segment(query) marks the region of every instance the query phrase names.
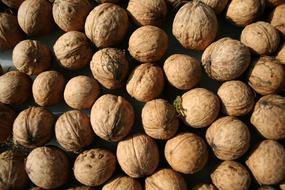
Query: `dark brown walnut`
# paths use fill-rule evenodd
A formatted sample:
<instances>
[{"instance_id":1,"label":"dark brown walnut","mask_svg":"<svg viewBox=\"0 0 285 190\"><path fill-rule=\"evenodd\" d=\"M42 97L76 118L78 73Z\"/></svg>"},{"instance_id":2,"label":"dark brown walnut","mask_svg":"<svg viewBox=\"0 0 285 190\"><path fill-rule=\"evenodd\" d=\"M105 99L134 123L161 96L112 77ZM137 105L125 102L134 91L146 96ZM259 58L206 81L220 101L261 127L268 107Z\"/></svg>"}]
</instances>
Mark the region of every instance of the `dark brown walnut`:
<instances>
[{"instance_id":1,"label":"dark brown walnut","mask_svg":"<svg viewBox=\"0 0 285 190\"><path fill-rule=\"evenodd\" d=\"M10 71L1 76L0 77L0 102L4 104L18 104L16 105L22 104L27 101L31 94L32 80L25 74L18 71Z\"/></svg>"},{"instance_id":2,"label":"dark brown walnut","mask_svg":"<svg viewBox=\"0 0 285 190\"><path fill-rule=\"evenodd\" d=\"M159 139L164 140L168 139L174 136L178 130L179 124L178 116L174 107L164 99L156 99L146 103L143 108L142 111L141 115L143 127L146 134L155 139Z\"/></svg>"},{"instance_id":3,"label":"dark brown walnut","mask_svg":"<svg viewBox=\"0 0 285 190\"><path fill-rule=\"evenodd\" d=\"M144 177L150 175L155 171L158 166L160 157L158 147L155 141L150 137L146 135L142 134L137 134L130 137L119 142L117 147L117 151L116 155L117 155L118 162L124 172L128 175L133 178L137 178Z\"/></svg>"},{"instance_id":4,"label":"dark brown walnut","mask_svg":"<svg viewBox=\"0 0 285 190\"><path fill-rule=\"evenodd\" d=\"M172 85L177 88L181 90L188 90L194 87L199 81L201 77L201 64L198 60L193 57L187 55L181 54L175 54L168 57L164 63L163 68L168 81Z\"/></svg>"},{"instance_id":5,"label":"dark brown walnut","mask_svg":"<svg viewBox=\"0 0 285 190\"><path fill-rule=\"evenodd\" d=\"M89 14L86 20L85 25L85 32L88 38L99 48L110 47L119 44L124 38L128 30L129 21L128 20L128 14L124 9L117 5L110 3L103 3L103 4L96 6Z\"/></svg>"},{"instance_id":6,"label":"dark brown walnut","mask_svg":"<svg viewBox=\"0 0 285 190\"><path fill-rule=\"evenodd\" d=\"M75 186L77 187L72 187L65 190L97 190L93 187L83 186Z\"/></svg>"},{"instance_id":7,"label":"dark brown walnut","mask_svg":"<svg viewBox=\"0 0 285 190\"><path fill-rule=\"evenodd\" d=\"M181 133L166 142L165 149L164 151L165 157L169 165L176 171L186 174L192 174L197 172L203 169L206 164L208 160L208 153L207 146L203 139L197 135L193 133Z\"/></svg>"},{"instance_id":8,"label":"dark brown walnut","mask_svg":"<svg viewBox=\"0 0 285 190\"><path fill-rule=\"evenodd\" d=\"M52 15L52 7L51 3L47 0L25 0L20 6L18 12L18 22L21 28L27 35L32 36L38 36L42 35L47 34L53 29L54 23Z\"/></svg>"},{"instance_id":9,"label":"dark brown walnut","mask_svg":"<svg viewBox=\"0 0 285 190\"><path fill-rule=\"evenodd\" d=\"M146 102L154 99L158 97L161 93L164 87L164 80L163 71L159 66L149 63L145 63L136 67L133 71L129 77L126 87L126 89L129 95L133 97L137 100L142 102Z\"/></svg>"},{"instance_id":10,"label":"dark brown walnut","mask_svg":"<svg viewBox=\"0 0 285 190\"><path fill-rule=\"evenodd\" d=\"M62 100L64 88L65 86L65 81L64 76L60 73L56 71L46 71L38 75L34 81L32 88L33 96L36 103L41 106L50 106L54 105L58 103Z\"/></svg>"},{"instance_id":11,"label":"dark brown walnut","mask_svg":"<svg viewBox=\"0 0 285 190\"><path fill-rule=\"evenodd\" d=\"M0 138L0 143L6 143L10 137L12 133L12 129L14 121L16 117L17 116L15 111L9 107L4 104L0 103Z\"/></svg>"},{"instance_id":12,"label":"dark brown walnut","mask_svg":"<svg viewBox=\"0 0 285 190\"><path fill-rule=\"evenodd\" d=\"M11 151L5 151L0 154L0 189L5 190L13 189L14 190L20 190L25 189L25 188L29 181L28 177L25 171L24 158L24 156L19 153Z\"/></svg>"},{"instance_id":13,"label":"dark brown walnut","mask_svg":"<svg viewBox=\"0 0 285 190\"><path fill-rule=\"evenodd\" d=\"M285 82L285 69L283 64L279 61L273 57L264 56L254 61L249 70L248 77L248 84L258 93L262 95L264 95L276 93L280 91L284 86Z\"/></svg>"},{"instance_id":14,"label":"dark brown walnut","mask_svg":"<svg viewBox=\"0 0 285 190\"><path fill-rule=\"evenodd\" d=\"M273 11L270 16L269 21L270 19L270 24L273 26L285 37L285 4L280 4L282 5L277 6ZM283 0L283 3L285 3L285 0Z\"/></svg>"},{"instance_id":15,"label":"dark brown walnut","mask_svg":"<svg viewBox=\"0 0 285 190\"><path fill-rule=\"evenodd\" d=\"M39 147L32 150L28 156L26 160L25 165L26 171L31 181L37 186L44 189L54 189L59 187L63 185L67 182L69 174L69 162L67 157L64 152L60 149L56 147L51 146L49 147Z\"/></svg>"},{"instance_id":16,"label":"dark brown walnut","mask_svg":"<svg viewBox=\"0 0 285 190\"><path fill-rule=\"evenodd\" d=\"M95 136L92 130L89 118L84 112L77 110L72 110L62 114L57 120L55 126L55 134L57 142L67 151L74 152L78 152L84 148L85 147L91 144Z\"/></svg>"},{"instance_id":17,"label":"dark brown walnut","mask_svg":"<svg viewBox=\"0 0 285 190\"><path fill-rule=\"evenodd\" d=\"M44 44L39 41L35 40L24 40L17 44L13 50L12 59L14 66L21 72L25 73L29 75L37 75L44 71L48 70L50 66L52 60L52 56L47 45Z\"/></svg>"},{"instance_id":18,"label":"dark brown walnut","mask_svg":"<svg viewBox=\"0 0 285 190\"><path fill-rule=\"evenodd\" d=\"M252 24L246 26L242 31L240 38L241 42L246 46L249 47L252 52L256 54L263 55L269 55L276 51L279 45L280 39L280 37L278 31L270 24L266 22L260 21L259 21Z\"/></svg>"},{"instance_id":19,"label":"dark brown walnut","mask_svg":"<svg viewBox=\"0 0 285 190\"><path fill-rule=\"evenodd\" d=\"M237 162L233 161L224 161L217 167L211 175L211 178L214 185L220 190L229 190L227 189L236 190L248 190L250 186L251 182L251 178L250 174L246 168L241 164Z\"/></svg>"},{"instance_id":20,"label":"dark brown walnut","mask_svg":"<svg viewBox=\"0 0 285 190\"><path fill-rule=\"evenodd\" d=\"M76 109L90 109L94 103L97 98L99 97L100 93L100 88L98 82L92 78L87 76L80 75L70 79L67 83L64 90L64 99L68 106L69 105L71 108Z\"/></svg>"},{"instance_id":21,"label":"dark brown walnut","mask_svg":"<svg viewBox=\"0 0 285 190\"><path fill-rule=\"evenodd\" d=\"M87 186L97 186L102 184L106 182L112 175L115 170L116 166L116 158L113 154L113 153L109 151L104 149L96 148L97 149L93 149L85 151L78 156L75 161L74 166L74 170L73 168L75 178L81 183Z\"/></svg>"},{"instance_id":22,"label":"dark brown walnut","mask_svg":"<svg viewBox=\"0 0 285 190\"><path fill-rule=\"evenodd\" d=\"M142 186L141 186L140 182L130 177L124 176L120 176L115 178L109 181L103 186L102 190L143 190Z\"/></svg>"},{"instance_id":23,"label":"dark brown walnut","mask_svg":"<svg viewBox=\"0 0 285 190\"><path fill-rule=\"evenodd\" d=\"M234 160L239 158L246 153L250 146L250 133L248 128L243 122L236 118L231 116L225 116L213 122L211 126L207 130L206 135L206 139L208 143L211 147L216 157L222 160Z\"/></svg>"},{"instance_id":24,"label":"dark brown walnut","mask_svg":"<svg viewBox=\"0 0 285 190\"><path fill-rule=\"evenodd\" d=\"M193 190L217 190L217 189L214 185L210 184L199 184L195 185L192 189Z\"/></svg>"},{"instance_id":25,"label":"dark brown walnut","mask_svg":"<svg viewBox=\"0 0 285 190\"><path fill-rule=\"evenodd\" d=\"M123 97L109 94L105 94L98 99L94 104L91 110L90 118L92 127L96 135L105 140L115 142L119 141L127 136L133 126L135 119L135 115L134 110L131 104L125 99Z\"/></svg>"},{"instance_id":26,"label":"dark brown walnut","mask_svg":"<svg viewBox=\"0 0 285 190\"><path fill-rule=\"evenodd\" d=\"M14 9L18 9L21 4L24 0L0 0L0 1L10 8Z\"/></svg>"},{"instance_id":27,"label":"dark brown walnut","mask_svg":"<svg viewBox=\"0 0 285 190\"><path fill-rule=\"evenodd\" d=\"M270 7L275 7L284 3L285 3L285 0L265 0L266 5Z\"/></svg>"},{"instance_id":28,"label":"dark brown walnut","mask_svg":"<svg viewBox=\"0 0 285 190\"><path fill-rule=\"evenodd\" d=\"M157 26L161 26L164 21L165 21L167 14L167 5L165 1L166 0L147 0L143 1L139 0L130 0L128 3L127 10L132 18L136 25L140 26L149 25Z\"/></svg>"},{"instance_id":29,"label":"dark brown walnut","mask_svg":"<svg viewBox=\"0 0 285 190\"><path fill-rule=\"evenodd\" d=\"M228 81L223 83L219 88L217 92L217 94L221 100L222 108L223 113L224 113L231 116L242 116L247 114L251 112L254 106L255 102L255 96L253 92L249 86L243 82L238 80L234 80L232 81Z\"/></svg>"},{"instance_id":30,"label":"dark brown walnut","mask_svg":"<svg viewBox=\"0 0 285 190\"><path fill-rule=\"evenodd\" d=\"M280 47L280 48L277 53L276 58L277 59L283 64L285 65L285 43L283 43Z\"/></svg>"},{"instance_id":31,"label":"dark brown walnut","mask_svg":"<svg viewBox=\"0 0 285 190\"><path fill-rule=\"evenodd\" d=\"M256 190L278 190L270 186L263 186L261 187L260 187Z\"/></svg>"},{"instance_id":32,"label":"dark brown walnut","mask_svg":"<svg viewBox=\"0 0 285 190\"><path fill-rule=\"evenodd\" d=\"M202 2L209 6L213 9L214 9L214 10L216 14L220 14L225 8L229 1L230 0L202 0Z\"/></svg>"},{"instance_id":33,"label":"dark brown walnut","mask_svg":"<svg viewBox=\"0 0 285 190\"><path fill-rule=\"evenodd\" d=\"M270 185L279 184L285 177L285 151L284 146L283 146L276 141L270 140L263 140L258 146L251 154L248 158L246 162L247 165L251 171L251 172L257 181L260 185Z\"/></svg>"},{"instance_id":34,"label":"dark brown walnut","mask_svg":"<svg viewBox=\"0 0 285 190\"><path fill-rule=\"evenodd\" d=\"M235 79L241 76L245 72L248 67L250 63L251 57L249 49L244 45L240 41L232 39L228 37L225 37L213 43L209 46L207 48L204 52L202 56L202 64L206 73L210 77L215 80L223 81Z\"/></svg>"},{"instance_id":35,"label":"dark brown walnut","mask_svg":"<svg viewBox=\"0 0 285 190\"><path fill-rule=\"evenodd\" d=\"M86 34L76 31L71 31L64 34L60 37L58 38L53 47L54 53L56 58L59 65L66 69L71 70L77 70L82 68L89 64L90 61L92 57L92 52L91 45L88 39L85 35Z\"/></svg>"},{"instance_id":36,"label":"dark brown walnut","mask_svg":"<svg viewBox=\"0 0 285 190\"><path fill-rule=\"evenodd\" d=\"M160 60L165 54L168 48L169 41L168 36L163 30L155 26L146 25L148 26L143 26L135 30L131 35L129 39L129 44L128 51L130 52L131 56L135 58L137 61L142 62L154 62Z\"/></svg>"},{"instance_id":37,"label":"dark brown walnut","mask_svg":"<svg viewBox=\"0 0 285 190\"><path fill-rule=\"evenodd\" d=\"M268 139L277 140L284 139L285 137L285 124L284 126L285 120L285 98L279 95L268 95L261 98L260 98L258 102L256 104L253 112L251 116L250 121L255 128L259 131L261 135Z\"/></svg>"},{"instance_id":38,"label":"dark brown walnut","mask_svg":"<svg viewBox=\"0 0 285 190\"><path fill-rule=\"evenodd\" d=\"M218 28L218 24L216 16L214 11L208 6L200 1L191 1L182 6L179 10L175 16L173 23L172 29L172 33L184 48L196 50L203 50L215 39L217 32Z\"/></svg>"},{"instance_id":39,"label":"dark brown walnut","mask_svg":"<svg viewBox=\"0 0 285 190\"><path fill-rule=\"evenodd\" d=\"M119 49L113 48L105 48L96 52L93 56L90 64L90 68L94 77L98 80L98 82L108 89L117 89L123 86L123 83L128 73L129 63L126 57L125 52Z\"/></svg>"},{"instance_id":40,"label":"dark brown walnut","mask_svg":"<svg viewBox=\"0 0 285 190\"><path fill-rule=\"evenodd\" d=\"M159 170L150 176L145 179L145 190L187 190L187 185L183 177L183 176L171 169L161 169Z\"/></svg>"}]
</instances>

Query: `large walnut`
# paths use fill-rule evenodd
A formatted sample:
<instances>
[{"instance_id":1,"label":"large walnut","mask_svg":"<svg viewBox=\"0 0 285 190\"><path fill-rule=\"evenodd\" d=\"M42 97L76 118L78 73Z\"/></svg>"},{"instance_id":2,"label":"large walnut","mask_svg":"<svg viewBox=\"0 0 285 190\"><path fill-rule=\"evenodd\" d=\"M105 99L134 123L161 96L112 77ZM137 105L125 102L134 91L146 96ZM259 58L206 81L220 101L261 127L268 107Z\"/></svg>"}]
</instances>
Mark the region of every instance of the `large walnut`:
<instances>
[{"instance_id":1,"label":"large walnut","mask_svg":"<svg viewBox=\"0 0 285 190\"><path fill-rule=\"evenodd\" d=\"M220 14L225 8L229 1L230 0L202 0L202 2L209 6L213 9L214 9L214 10L216 14Z\"/></svg>"},{"instance_id":2,"label":"large walnut","mask_svg":"<svg viewBox=\"0 0 285 190\"><path fill-rule=\"evenodd\" d=\"M282 33L282 34L285 38L285 4L280 4L282 5L277 6L273 11L270 16L270 24L273 26ZM285 3L285 0L284 1L283 3Z\"/></svg>"},{"instance_id":3,"label":"large walnut","mask_svg":"<svg viewBox=\"0 0 285 190\"><path fill-rule=\"evenodd\" d=\"M2 2L7 6L13 9L18 9L21 4L24 0L0 0Z\"/></svg>"},{"instance_id":4,"label":"large walnut","mask_svg":"<svg viewBox=\"0 0 285 190\"><path fill-rule=\"evenodd\" d=\"M143 190L142 186L141 186L140 182L130 177L124 176L119 176L109 181L103 186L102 190Z\"/></svg>"},{"instance_id":5,"label":"large walnut","mask_svg":"<svg viewBox=\"0 0 285 190\"><path fill-rule=\"evenodd\" d=\"M14 121L16 117L17 116L15 111L9 107L4 104L0 103L0 138L0 143L4 143L8 140L12 133L12 129Z\"/></svg>"}]
</instances>

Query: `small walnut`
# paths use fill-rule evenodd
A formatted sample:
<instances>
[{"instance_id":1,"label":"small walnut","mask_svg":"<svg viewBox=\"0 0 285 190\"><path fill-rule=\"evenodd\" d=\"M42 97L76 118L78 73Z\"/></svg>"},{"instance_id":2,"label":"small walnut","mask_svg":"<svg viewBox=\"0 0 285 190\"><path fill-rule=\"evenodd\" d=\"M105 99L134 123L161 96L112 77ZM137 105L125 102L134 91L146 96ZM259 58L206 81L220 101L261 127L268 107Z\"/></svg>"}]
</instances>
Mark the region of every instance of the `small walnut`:
<instances>
[{"instance_id":1,"label":"small walnut","mask_svg":"<svg viewBox=\"0 0 285 190\"><path fill-rule=\"evenodd\" d=\"M260 185L272 185L280 183L285 177L285 150L283 146L276 141L270 140L263 140L258 146L251 154L248 158L246 162L247 165L255 178Z\"/></svg>"},{"instance_id":2,"label":"small walnut","mask_svg":"<svg viewBox=\"0 0 285 190\"><path fill-rule=\"evenodd\" d=\"M284 3L285 3L285 0L265 0L266 5L270 7L275 7Z\"/></svg>"},{"instance_id":3,"label":"small walnut","mask_svg":"<svg viewBox=\"0 0 285 190\"><path fill-rule=\"evenodd\" d=\"M192 189L193 190L217 190L217 189L214 185L210 184L199 184L195 185Z\"/></svg>"},{"instance_id":4,"label":"small walnut","mask_svg":"<svg viewBox=\"0 0 285 190\"><path fill-rule=\"evenodd\" d=\"M128 73L129 63L126 57L125 52L119 49L111 48L105 48L96 52L93 56L90 64L90 68L94 77L98 80L100 84L102 84L105 88L110 89L115 89L119 88L123 86L123 82L126 77Z\"/></svg>"},{"instance_id":5,"label":"small walnut","mask_svg":"<svg viewBox=\"0 0 285 190\"><path fill-rule=\"evenodd\" d=\"M196 50L203 50L215 39L217 32L218 28L218 24L216 16L214 11L210 7L199 1L191 1L182 6L179 10L175 16L173 23L172 29L172 33L184 48Z\"/></svg>"},{"instance_id":6,"label":"small walnut","mask_svg":"<svg viewBox=\"0 0 285 190\"><path fill-rule=\"evenodd\" d=\"M130 177L124 176L120 176L113 179L108 182L103 186L102 190L143 190L143 189L140 183L136 180Z\"/></svg>"},{"instance_id":7,"label":"small walnut","mask_svg":"<svg viewBox=\"0 0 285 190\"><path fill-rule=\"evenodd\" d=\"M168 36L163 30L155 26L151 26L149 25L147 26L143 26L134 31L131 35L129 39L129 45L128 49L130 53L137 61L144 62L154 62L160 60L165 54L168 48L169 41Z\"/></svg>"},{"instance_id":8,"label":"small walnut","mask_svg":"<svg viewBox=\"0 0 285 190\"><path fill-rule=\"evenodd\" d=\"M165 62L164 63L163 68L166 76L170 84L177 88L181 90L188 90L194 87L199 81L201 77L201 66L200 62L196 59L190 56L181 54L174 54L167 58Z\"/></svg>"},{"instance_id":9,"label":"small walnut","mask_svg":"<svg viewBox=\"0 0 285 190\"><path fill-rule=\"evenodd\" d=\"M276 56L276 60L277 58L281 63L285 65L285 43L283 43L280 47L280 48Z\"/></svg>"},{"instance_id":10,"label":"small walnut","mask_svg":"<svg viewBox=\"0 0 285 190\"><path fill-rule=\"evenodd\" d=\"M0 143L6 143L10 137L12 133L12 128L14 121L16 117L17 116L15 111L9 107L4 104L0 103L0 129L1 133L0 134Z\"/></svg>"},{"instance_id":11,"label":"small walnut","mask_svg":"<svg viewBox=\"0 0 285 190\"><path fill-rule=\"evenodd\" d=\"M124 172L128 175L133 178L137 178L147 176L152 174L158 166L159 162L159 151L156 143L153 139L146 135L142 134L137 134L119 142L117 148L117 156L118 162Z\"/></svg>"},{"instance_id":12,"label":"small walnut","mask_svg":"<svg viewBox=\"0 0 285 190\"><path fill-rule=\"evenodd\" d=\"M209 46L207 48L204 52L202 56L202 64L208 76L215 80L223 81L235 79L241 76L245 72L248 67L250 63L251 57L249 49L244 45L240 41L232 39L228 37L225 37L213 43Z\"/></svg>"},{"instance_id":13,"label":"small walnut","mask_svg":"<svg viewBox=\"0 0 285 190\"><path fill-rule=\"evenodd\" d=\"M285 37L285 4L280 4L282 5L277 6L273 11L270 16L270 24L275 27L278 31L280 31L283 36ZM283 3L285 3L285 0L283 0Z\"/></svg>"},{"instance_id":14,"label":"small walnut","mask_svg":"<svg viewBox=\"0 0 285 190\"><path fill-rule=\"evenodd\" d=\"M229 1L230 0L202 0L202 2L209 6L213 9L214 9L214 10L216 14L220 14L225 8Z\"/></svg>"},{"instance_id":15,"label":"small walnut","mask_svg":"<svg viewBox=\"0 0 285 190\"><path fill-rule=\"evenodd\" d=\"M127 12L119 6L111 3L103 3L103 4L96 6L89 14L86 20L85 25L85 32L88 38L99 48L107 47L116 45L120 43L123 39L127 33L129 24Z\"/></svg>"},{"instance_id":16,"label":"small walnut","mask_svg":"<svg viewBox=\"0 0 285 190\"><path fill-rule=\"evenodd\" d=\"M256 190L278 190L270 186L263 186L261 187L260 187Z\"/></svg>"},{"instance_id":17,"label":"small walnut","mask_svg":"<svg viewBox=\"0 0 285 190\"><path fill-rule=\"evenodd\" d=\"M115 170L116 166L116 158L113 154L113 153L109 151L104 149L96 148L97 149L93 149L85 151L78 156L75 161L74 166L74 175L77 180L81 183L87 186L97 186L102 184L106 182L112 175Z\"/></svg>"},{"instance_id":18,"label":"small walnut","mask_svg":"<svg viewBox=\"0 0 285 190\"><path fill-rule=\"evenodd\" d=\"M24 0L0 0L2 3L3 3L7 6L13 9L18 9L21 4Z\"/></svg>"},{"instance_id":19,"label":"small walnut","mask_svg":"<svg viewBox=\"0 0 285 190\"><path fill-rule=\"evenodd\" d=\"M186 174L192 174L197 172L203 169L206 164L208 159L208 155L207 146L203 139L197 135L193 133L181 133L166 142L164 153L165 153L165 157L169 165L176 171Z\"/></svg>"}]
</instances>

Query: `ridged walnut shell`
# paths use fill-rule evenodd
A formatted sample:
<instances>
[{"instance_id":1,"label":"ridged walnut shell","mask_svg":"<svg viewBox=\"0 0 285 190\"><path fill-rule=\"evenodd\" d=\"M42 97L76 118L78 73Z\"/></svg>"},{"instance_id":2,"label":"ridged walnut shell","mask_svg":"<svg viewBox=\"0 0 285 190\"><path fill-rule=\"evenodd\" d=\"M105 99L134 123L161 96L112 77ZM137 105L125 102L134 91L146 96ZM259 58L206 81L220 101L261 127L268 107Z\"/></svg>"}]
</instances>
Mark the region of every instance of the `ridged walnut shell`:
<instances>
[{"instance_id":1,"label":"ridged walnut shell","mask_svg":"<svg viewBox=\"0 0 285 190\"><path fill-rule=\"evenodd\" d=\"M203 4L204 3L213 9L214 9L214 10L216 14L220 14L225 8L229 1L230 0L202 0Z\"/></svg>"},{"instance_id":2,"label":"ridged walnut shell","mask_svg":"<svg viewBox=\"0 0 285 190\"><path fill-rule=\"evenodd\" d=\"M141 186L140 182L130 177L124 176L119 176L109 181L103 186L102 190L143 190L142 186Z\"/></svg>"},{"instance_id":3,"label":"ridged walnut shell","mask_svg":"<svg viewBox=\"0 0 285 190\"><path fill-rule=\"evenodd\" d=\"M285 4L280 4L282 5L277 6L273 11L270 16L270 24L275 27L278 31L280 31L283 36L285 37ZM283 3L285 3L285 0L283 0Z\"/></svg>"},{"instance_id":4,"label":"ridged walnut shell","mask_svg":"<svg viewBox=\"0 0 285 190\"><path fill-rule=\"evenodd\" d=\"M0 0L2 3L3 3L7 6L13 9L18 9L21 4L24 0Z\"/></svg>"},{"instance_id":5,"label":"ridged walnut shell","mask_svg":"<svg viewBox=\"0 0 285 190\"><path fill-rule=\"evenodd\" d=\"M281 63L285 65L285 43L283 43L280 47L279 51L277 52L276 59L278 59Z\"/></svg>"},{"instance_id":6,"label":"ridged walnut shell","mask_svg":"<svg viewBox=\"0 0 285 190\"><path fill-rule=\"evenodd\" d=\"M15 111L9 107L4 104L0 103L0 129L1 133L0 134L0 143L6 143L11 135L12 133L12 129L14 121L16 117L17 116Z\"/></svg>"},{"instance_id":7,"label":"ridged walnut shell","mask_svg":"<svg viewBox=\"0 0 285 190\"><path fill-rule=\"evenodd\" d=\"M195 185L192 189L193 190L217 190L217 189L214 185L210 184L199 184Z\"/></svg>"}]
</instances>

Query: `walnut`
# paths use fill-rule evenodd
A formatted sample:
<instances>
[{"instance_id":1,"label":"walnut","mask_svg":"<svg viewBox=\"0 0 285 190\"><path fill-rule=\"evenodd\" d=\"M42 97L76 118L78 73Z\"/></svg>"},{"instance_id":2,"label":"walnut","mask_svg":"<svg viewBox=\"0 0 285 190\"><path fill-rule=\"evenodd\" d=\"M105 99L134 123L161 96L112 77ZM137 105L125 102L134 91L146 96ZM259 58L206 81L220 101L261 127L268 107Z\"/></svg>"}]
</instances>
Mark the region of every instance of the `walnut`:
<instances>
[{"instance_id":1,"label":"walnut","mask_svg":"<svg viewBox=\"0 0 285 190\"><path fill-rule=\"evenodd\" d=\"M2 3L3 3L7 6L13 9L18 9L21 4L24 0L0 0Z\"/></svg>"},{"instance_id":2,"label":"walnut","mask_svg":"<svg viewBox=\"0 0 285 190\"><path fill-rule=\"evenodd\" d=\"M94 0L98 3L117 3L121 1L122 0Z\"/></svg>"},{"instance_id":3,"label":"walnut","mask_svg":"<svg viewBox=\"0 0 285 190\"><path fill-rule=\"evenodd\" d=\"M285 37L285 4L280 4L282 5L277 6L273 11L270 16L269 21L270 19L270 24L275 27L278 31L280 31L283 36ZM283 0L283 3L285 3L285 0Z\"/></svg>"},{"instance_id":4,"label":"walnut","mask_svg":"<svg viewBox=\"0 0 285 190\"><path fill-rule=\"evenodd\" d=\"M285 64L285 43L283 43L280 47L280 48L276 56L276 60L277 59L283 64Z\"/></svg>"},{"instance_id":5,"label":"walnut","mask_svg":"<svg viewBox=\"0 0 285 190\"><path fill-rule=\"evenodd\" d=\"M0 143L6 143L10 137L12 133L12 128L14 121L16 117L17 116L15 111L9 107L1 103L0 104L0 132L1 130L0 137Z\"/></svg>"},{"instance_id":6,"label":"walnut","mask_svg":"<svg viewBox=\"0 0 285 190\"><path fill-rule=\"evenodd\" d=\"M69 188L66 190L97 190L95 188L86 186L77 186L75 187Z\"/></svg>"},{"instance_id":7,"label":"walnut","mask_svg":"<svg viewBox=\"0 0 285 190\"><path fill-rule=\"evenodd\" d=\"M143 189L140 183L136 180L130 177L124 176L120 176L113 179L108 182L103 186L102 190L143 190Z\"/></svg>"},{"instance_id":8,"label":"walnut","mask_svg":"<svg viewBox=\"0 0 285 190\"><path fill-rule=\"evenodd\" d=\"M214 9L214 10L216 14L220 14L225 8L229 1L230 0L202 0L202 2L209 6L213 9Z\"/></svg>"},{"instance_id":9,"label":"walnut","mask_svg":"<svg viewBox=\"0 0 285 190\"><path fill-rule=\"evenodd\" d=\"M192 189L193 190L217 190L217 189L214 185L210 184L199 184L195 185Z\"/></svg>"},{"instance_id":10,"label":"walnut","mask_svg":"<svg viewBox=\"0 0 285 190\"><path fill-rule=\"evenodd\" d=\"M166 0L166 1L171 7L172 8L176 10L178 8L179 8L184 4L190 1L191 0Z\"/></svg>"}]
</instances>

